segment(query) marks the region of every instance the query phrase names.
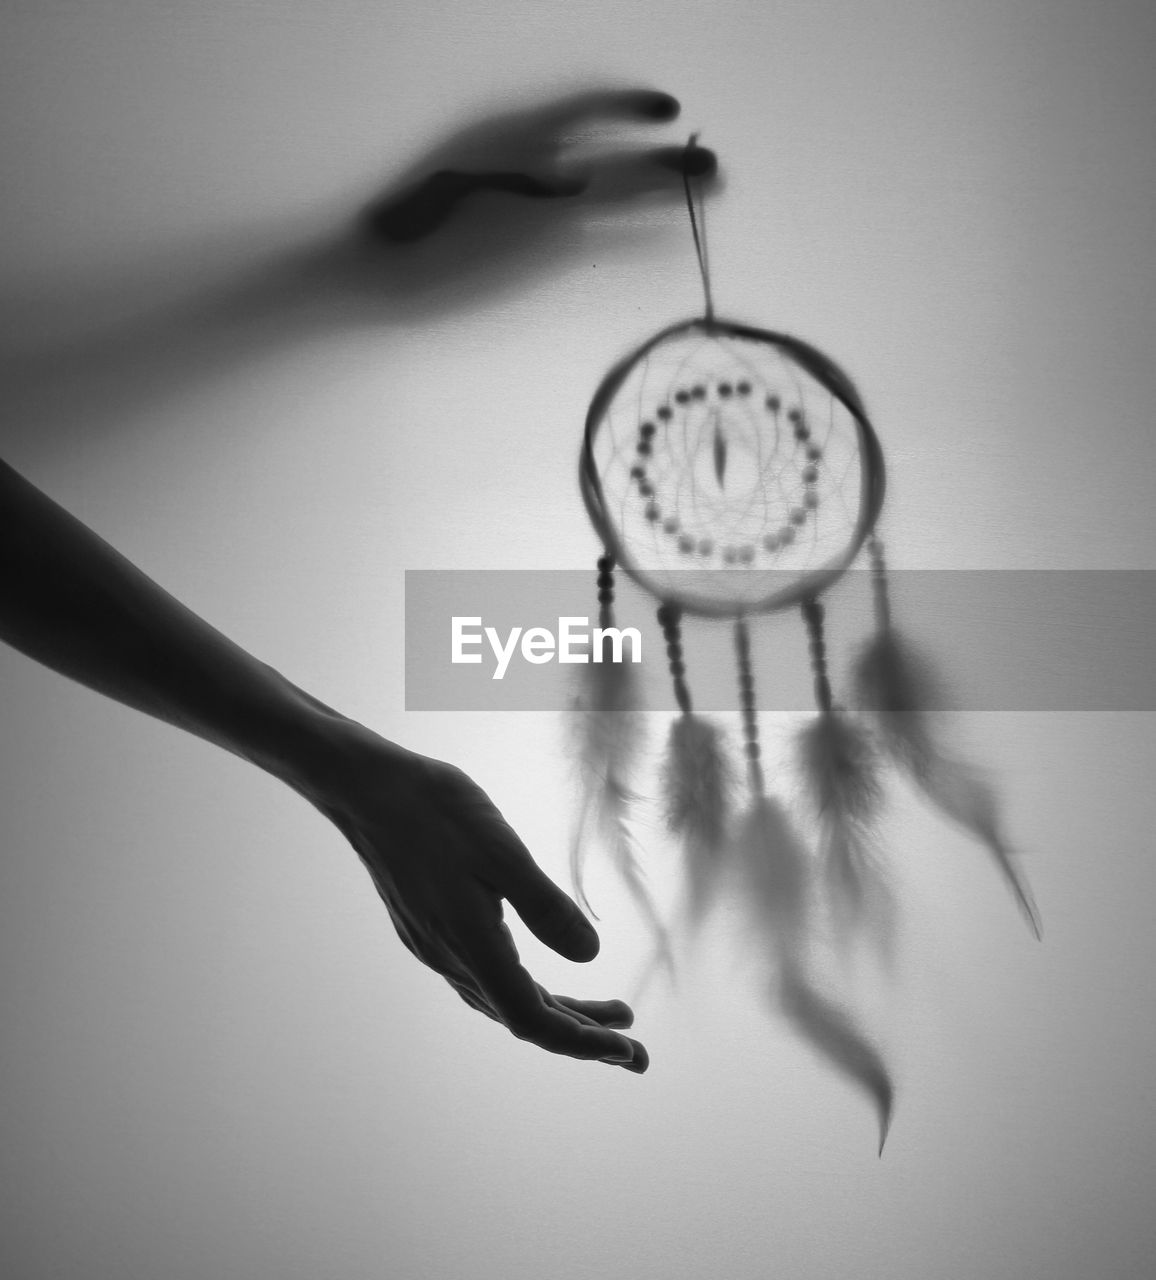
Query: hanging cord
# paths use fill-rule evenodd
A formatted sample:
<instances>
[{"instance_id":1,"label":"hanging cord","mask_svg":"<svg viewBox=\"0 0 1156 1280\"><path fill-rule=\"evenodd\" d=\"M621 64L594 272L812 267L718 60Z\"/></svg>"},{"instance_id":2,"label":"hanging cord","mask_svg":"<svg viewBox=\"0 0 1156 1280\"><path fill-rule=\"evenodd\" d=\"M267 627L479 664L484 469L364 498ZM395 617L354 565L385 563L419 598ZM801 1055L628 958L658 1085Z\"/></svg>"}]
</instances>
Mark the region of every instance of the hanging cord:
<instances>
[{"instance_id":1,"label":"hanging cord","mask_svg":"<svg viewBox=\"0 0 1156 1280\"><path fill-rule=\"evenodd\" d=\"M740 617L735 622L734 638L739 671L740 703L743 725L744 746L751 789L754 796L762 796L764 789L764 779L760 758L761 752L759 739L749 632L745 619Z\"/></svg>"},{"instance_id":2,"label":"hanging cord","mask_svg":"<svg viewBox=\"0 0 1156 1280\"><path fill-rule=\"evenodd\" d=\"M827 660L824 627L824 607L816 598L809 598L802 601L801 608L808 631L811 663L814 680L814 689L816 700L821 712L828 714L832 709L832 695L827 668Z\"/></svg>"},{"instance_id":3,"label":"hanging cord","mask_svg":"<svg viewBox=\"0 0 1156 1280\"><path fill-rule=\"evenodd\" d=\"M873 533L868 541L868 550L871 563L872 585L875 619L878 632L882 634L890 630L891 620L889 588L883 542Z\"/></svg>"},{"instance_id":4,"label":"hanging cord","mask_svg":"<svg viewBox=\"0 0 1156 1280\"><path fill-rule=\"evenodd\" d=\"M705 300L705 317L709 322L714 320L714 310L710 279L709 258L706 237L705 201L700 186L699 193L699 209L697 217L691 186L691 160L696 148L698 134L694 133L689 138L684 156L683 177L684 187L694 243L702 278Z\"/></svg>"},{"instance_id":5,"label":"hanging cord","mask_svg":"<svg viewBox=\"0 0 1156 1280\"><path fill-rule=\"evenodd\" d=\"M684 716L691 716L693 710L689 689L685 681L685 672L681 636L681 611L676 605L664 604L657 610L657 618L663 631L676 700L680 710Z\"/></svg>"}]
</instances>

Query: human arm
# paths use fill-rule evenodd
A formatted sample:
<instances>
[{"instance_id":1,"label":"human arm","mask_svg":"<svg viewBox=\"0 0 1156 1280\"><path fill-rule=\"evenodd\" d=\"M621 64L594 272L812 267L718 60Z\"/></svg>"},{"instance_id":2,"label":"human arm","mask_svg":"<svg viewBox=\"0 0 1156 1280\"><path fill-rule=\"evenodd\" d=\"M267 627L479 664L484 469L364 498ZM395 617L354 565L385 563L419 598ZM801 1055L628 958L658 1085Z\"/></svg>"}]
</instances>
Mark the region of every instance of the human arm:
<instances>
[{"instance_id":1,"label":"human arm","mask_svg":"<svg viewBox=\"0 0 1156 1280\"><path fill-rule=\"evenodd\" d=\"M369 179L359 197L286 204L280 217L217 232L203 241L167 244L147 258L118 257L75 278L40 281L29 296L0 296L0 399L8 414L4 436L32 456L128 427L147 432L153 406L241 375L244 370L345 331L411 329L447 313L487 315L495 305L534 288L588 276L592 260L651 254L673 238L684 252L684 222L669 215L684 203L683 174L689 163L684 135L669 128L681 110L676 99L655 89L601 88L539 101L526 96L511 110L474 112L463 126L423 144L386 179ZM701 184L718 186L718 161L710 150L695 148L693 168ZM371 173L377 157L365 157Z\"/></svg>"},{"instance_id":2,"label":"human arm","mask_svg":"<svg viewBox=\"0 0 1156 1280\"><path fill-rule=\"evenodd\" d=\"M320 703L211 627L7 465L0 461L0 638L53 669L134 708L195 734L257 765L296 790L338 827L362 857L404 943L418 958L444 976L468 1003L545 1049L579 1058L621 1060L632 1071L646 1070L645 1049L615 1029L629 1026L633 1016L623 1003L573 1000L552 995L535 982L521 965L500 904L507 899L536 936L571 961L589 960L598 952L598 936L574 903L546 877L486 795L461 771L387 741Z\"/></svg>"}]
</instances>

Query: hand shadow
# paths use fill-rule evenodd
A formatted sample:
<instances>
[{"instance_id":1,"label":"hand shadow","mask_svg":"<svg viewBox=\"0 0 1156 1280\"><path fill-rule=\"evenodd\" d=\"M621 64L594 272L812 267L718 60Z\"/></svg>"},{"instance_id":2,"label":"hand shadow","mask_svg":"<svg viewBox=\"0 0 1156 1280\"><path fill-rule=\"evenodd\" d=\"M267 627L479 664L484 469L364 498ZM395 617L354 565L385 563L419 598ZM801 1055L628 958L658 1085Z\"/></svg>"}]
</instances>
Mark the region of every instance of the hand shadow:
<instances>
[{"instance_id":1,"label":"hand shadow","mask_svg":"<svg viewBox=\"0 0 1156 1280\"><path fill-rule=\"evenodd\" d=\"M684 200L683 173L713 188L719 183L715 154L690 143L641 146L623 136L623 127L668 124L680 113L676 99L654 90L602 90L577 93L551 102L489 117L455 133L421 156L337 234L307 240L205 292L192 287L187 301L28 355L0 357L0 394L7 403L9 423L28 448L56 450L81 436L147 427L141 412L153 403L215 379L283 348L344 328L421 324L451 310L478 309L591 253L654 238L656 216ZM61 290L58 306L68 306L68 291Z\"/></svg>"}]
</instances>

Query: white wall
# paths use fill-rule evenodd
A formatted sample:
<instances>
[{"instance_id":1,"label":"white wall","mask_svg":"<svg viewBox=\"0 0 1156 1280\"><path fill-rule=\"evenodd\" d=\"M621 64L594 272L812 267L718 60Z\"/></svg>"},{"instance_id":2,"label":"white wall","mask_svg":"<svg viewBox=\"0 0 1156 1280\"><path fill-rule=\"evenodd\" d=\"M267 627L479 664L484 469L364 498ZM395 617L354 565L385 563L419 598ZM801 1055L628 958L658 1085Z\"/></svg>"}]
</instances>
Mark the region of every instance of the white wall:
<instances>
[{"instance_id":1,"label":"white wall","mask_svg":"<svg viewBox=\"0 0 1156 1280\"><path fill-rule=\"evenodd\" d=\"M143 0L6 5L0 31L0 265L5 333L3 455L218 626L323 698L417 749L455 760L481 781L559 881L572 798L557 726L549 716L414 716L402 711L402 571L412 567L586 567L597 551L572 483L585 403L606 366L651 330L699 307L689 240L679 211L572 234L561 262L461 310L400 314L369 291L305 322L270 323L232 348L175 354L162 326L109 331L210 281L222 285L340 219L431 140L477 110L594 81L662 86L684 100L671 142L697 127L727 168L709 223L719 310L811 338L852 371L871 406L891 462L886 538L901 567L1153 568L1156 131L1156 14L1140 0L858 0L841 3L324 3L162 5ZM0 1028L0 1271L19 1280L47 1277L691 1277L1141 1277L1152 1252L1156 1116L1151 1095L1156 723L1150 714L990 714L968 720L969 741L998 769L1045 919L1045 943L1033 944L979 853L901 793L888 824L909 927L886 1027L900 1085L896 1123L880 1163L866 1106L769 1020L754 989L710 953L675 995L657 992L638 1011L654 1065L644 1078L538 1054L470 1012L402 950L352 853L299 799L241 763L0 652ZM636 918L609 878L596 878L604 953L580 973L526 938L527 962L555 989L627 995L642 949Z\"/></svg>"}]
</instances>

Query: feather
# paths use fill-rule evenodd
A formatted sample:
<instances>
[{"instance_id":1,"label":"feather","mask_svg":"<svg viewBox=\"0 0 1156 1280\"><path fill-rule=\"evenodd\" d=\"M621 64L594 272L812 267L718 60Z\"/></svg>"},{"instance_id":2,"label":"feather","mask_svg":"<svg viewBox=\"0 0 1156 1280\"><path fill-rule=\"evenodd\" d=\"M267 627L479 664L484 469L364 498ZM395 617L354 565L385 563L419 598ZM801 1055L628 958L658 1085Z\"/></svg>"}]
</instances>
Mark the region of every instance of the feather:
<instances>
[{"instance_id":1,"label":"feather","mask_svg":"<svg viewBox=\"0 0 1156 1280\"><path fill-rule=\"evenodd\" d=\"M858 704L876 718L885 747L895 759L913 773L921 760L937 752L930 712L946 705L942 681L925 655L911 647L903 636L888 625L864 646L855 664L854 677Z\"/></svg>"},{"instance_id":2,"label":"feather","mask_svg":"<svg viewBox=\"0 0 1156 1280\"><path fill-rule=\"evenodd\" d=\"M870 822L877 818L883 795L879 775L878 759L868 734L840 710L831 710L820 715L801 732L799 742L805 780L812 805L821 818L834 817Z\"/></svg>"},{"instance_id":3,"label":"feather","mask_svg":"<svg viewBox=\"0 0 1156 1280\"><path fill-rule=\"evenodd\" d=\"M1037 940L1042 939L1042 920L1029 883L1018 863L1017 855L1007 841L1003 832L998 799L992 786L971 764L937 754L924 760L913 776L927 795L945 815L970 832L986 846L1014 897L1029 927Z\"/></svg>"},{"instance_id":4,"label":"feather","mask_svg":"<svg viewBox=\"0 0 1156 1280\"><path fill-rule=\"evenodd\" d=\"M890 1124L894 1089L881 1056L860 1031L849 1013L819 989L810 974L808 929L811 857L780 806L768 797L760 797L747 815L735 846L737 867L748 904L771 941L777 971L772 989L777 1003L790 1025L837 1069L857 1083L874 1100L881 1128L880 1153Z\"/></svg>"},{"instance_id":5,"label":"feather","mask_svg":"<svg viewBox=\"0 0 1156 1280\"><path fill-rule=\"evenodd\" d=\"M686 881L686 918L692 929L702 922L717 891L736 780L733 764L725 748L725 737L715 725L692 714L683 714L672 724L662 775L663 804L668 829L682 841Z\"/></svg>"},{"instance_id":6,"label":"feather","mask_svg":"<svg viewBox=\"0 0 1156 1280\"><path fill-rule=\"evenodd\" d=\"M694 934L705 919L718 893L726 861L726 845L735 780L734 766L726 748L724 735L714 724L686 712L672 723L661 775L662 800L668 830L681 841L684 875L683 899L678 915L689 936ZM633 993L633 1002L639 1002L658 968L665 963L673 976L673 963L669 951L664 950L665 937L661 934L658 947L641 973Z\"/></svg>"},{"instance_id":7,"label":"feather","mask_svg":"<svg viewBox=\"0 0 1156 1280\"><path fill-rule=\"evenodd\" d=\"M583 868L590 827L603 835L625 822L630 795L628 782L642 745L643 729L638 683L630 663L599 662L587 664L581 671L579 689L571 704L568 726L571 751L579 777L580 813L571 844L570 871L576 897L587 911L592 912L583 887Z\"/></svg>"},{"instance_id":8,"label":"feather","mask_svg":"<svg viewBox=\"0 0 1156 1280\"><path fill-rule=\"evenodd\" d=\"M840 1005L817 989L798 968L792 968L780 973L778 997L784 1015L830 1062L867 1092L875 1104L880 1124L879 1155L883 1150L893 1113L894 1089L887 1067L880 1054L858 1029L850 1016Z\"/></svg>"},{"instance_id":9,"label":"feather","mask_svg":"<svg viewBox=\"0 0 1156 1280\"><path fill-rule=\"evenodd\" d=\"M819 822L821 872L837 931L842 939L868 924L878 942L889 947L893 918L893 904L884 876L878 844L877 825L883 799L879 758L872 739L863 728L838 709L824 712L801 732L798 745L806 796Z\"/></svg>"},{"instance_id":10,"label":"feather","mask_svg":"<svg viewBox=\"0 0 1156 1280\"><path fill-rule=\"evenodd\" d=\"M856 664L855 678L860 704L877 718L884 746L935 806L984 845L1005 880L1036 939L1042 936L1041 918L1029 884L1003 832L998 799L993 788L972 763L952 757L941 744L933 710L943 705L942 683L927 658L890 627L885 628L865 647Z\"/></svg>"},{"instance_id":11,"label":"feather","mask_svg":"<svg viewBox=\"0 0 1156 1280\"><path fill-rule=\"evenodd\" d=\"M643 743L644 731L639 692L631 662L603 662L587 664L582 673L582 686L573 703L570 716L571 744L577 765L582 798L570 850L570 871L576 897L584 908L596 918L583 887L583 870L587 846L595 838L608 849L612 862L656 938L661 959L672 966L668 935L647 887L637 853L637 844L628 822L636 799L629 781Z\"/></svg>"},{"instance_id":12,"label":"feather","mask_svg":"<svg viewBox=\"0 0 1156 1280\"><path fill-rule=\"evenodd\" d=\"M781 806L769 796L758 796L746 815L733 845L733 861L741 895L762 932L773 938L780 952L796 947L806 927L809 905L810 855Z\"/></svg>"}]
</instances>

